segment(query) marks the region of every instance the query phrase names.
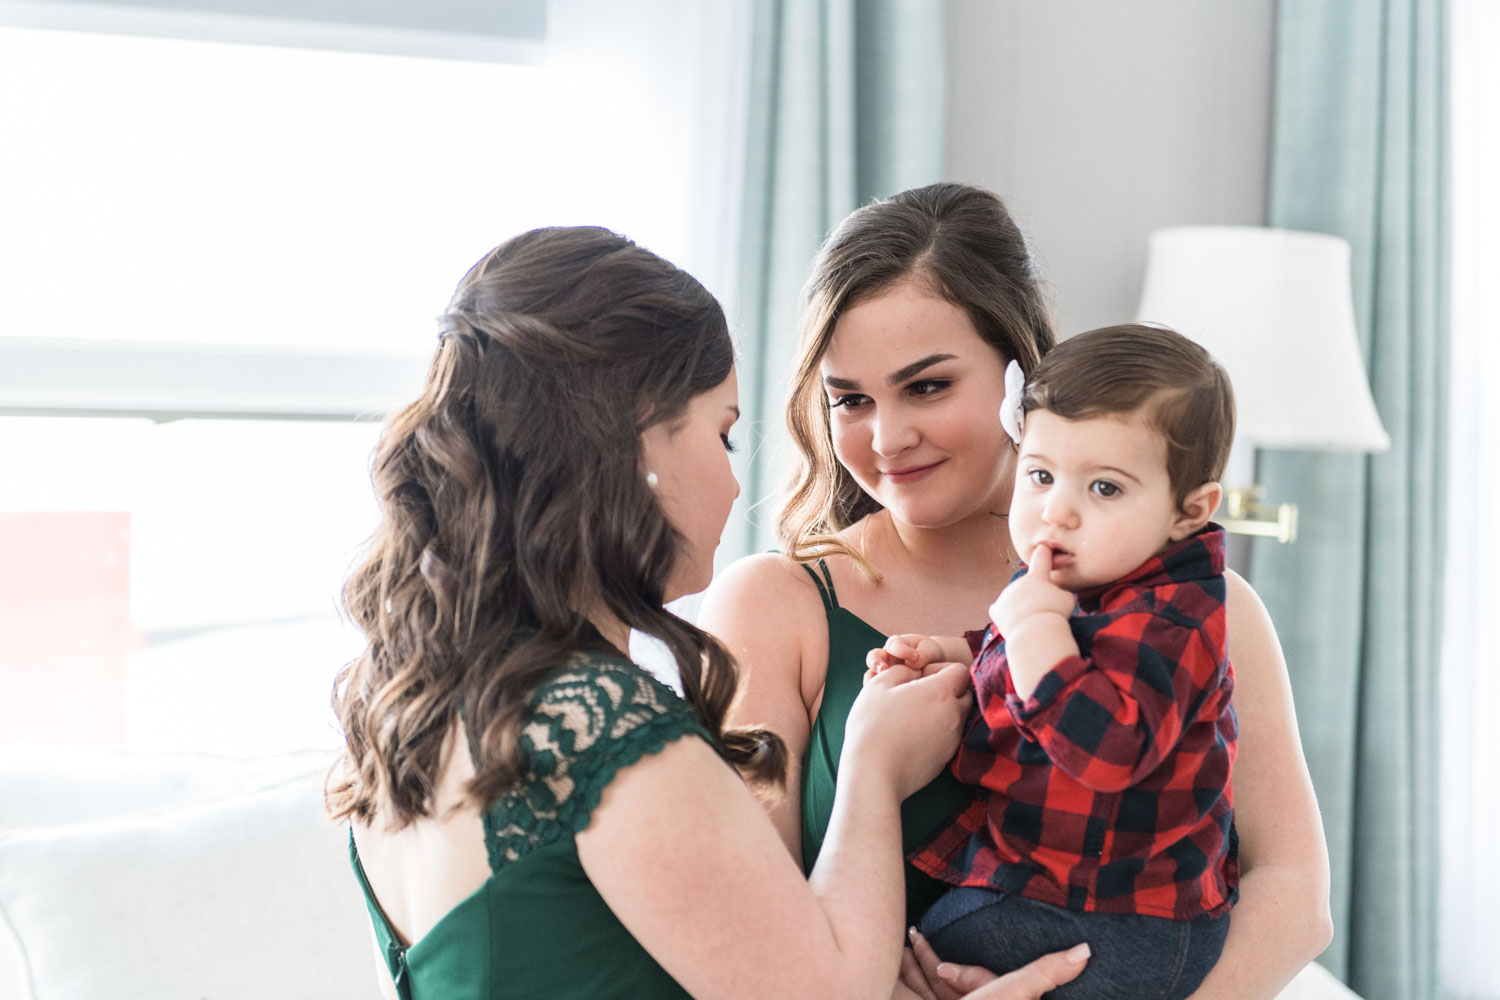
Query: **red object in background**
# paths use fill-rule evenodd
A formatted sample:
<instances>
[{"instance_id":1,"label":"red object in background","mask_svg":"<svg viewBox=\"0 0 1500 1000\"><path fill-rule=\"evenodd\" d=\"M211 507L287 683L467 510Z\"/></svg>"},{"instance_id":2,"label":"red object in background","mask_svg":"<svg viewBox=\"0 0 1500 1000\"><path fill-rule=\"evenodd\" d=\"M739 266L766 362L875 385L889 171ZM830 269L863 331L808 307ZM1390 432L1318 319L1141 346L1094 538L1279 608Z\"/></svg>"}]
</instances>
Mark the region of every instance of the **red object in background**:
<instances>
[{"instance_id":1,"label":"red object in background","mask_svg":"<svg viewBox=\"0 0 1500 1000\"><path fill-rule=\"evenodd\" d=\"M130 618L129 512L0 512L0 741L119 743L125 739L127 660L135 640Z\"/></svg>"}]
</instances>

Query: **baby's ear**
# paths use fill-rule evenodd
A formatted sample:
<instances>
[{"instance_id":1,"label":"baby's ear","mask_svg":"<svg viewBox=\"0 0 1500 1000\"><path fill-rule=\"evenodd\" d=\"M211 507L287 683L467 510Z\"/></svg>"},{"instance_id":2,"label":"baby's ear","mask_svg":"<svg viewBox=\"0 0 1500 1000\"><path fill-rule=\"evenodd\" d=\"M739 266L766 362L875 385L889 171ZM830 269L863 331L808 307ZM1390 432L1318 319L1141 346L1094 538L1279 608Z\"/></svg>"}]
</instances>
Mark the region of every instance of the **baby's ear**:
<instances>
[{"instance_id":1,"label":"baby's ear","mask_svg":"<svg viewBox=\"0 0 1500 1000\"><path fill-rule=\"evenodd\" d=\"M1178 516L1174 523L1170 537L1172 541L1179 541L1190 536L1201 528L1209 521L1220 502L1223 491L1221 484L1217 482L1209 482L1201 485L1190 492L1181 503Z\"/></svg>"}]
</instances>

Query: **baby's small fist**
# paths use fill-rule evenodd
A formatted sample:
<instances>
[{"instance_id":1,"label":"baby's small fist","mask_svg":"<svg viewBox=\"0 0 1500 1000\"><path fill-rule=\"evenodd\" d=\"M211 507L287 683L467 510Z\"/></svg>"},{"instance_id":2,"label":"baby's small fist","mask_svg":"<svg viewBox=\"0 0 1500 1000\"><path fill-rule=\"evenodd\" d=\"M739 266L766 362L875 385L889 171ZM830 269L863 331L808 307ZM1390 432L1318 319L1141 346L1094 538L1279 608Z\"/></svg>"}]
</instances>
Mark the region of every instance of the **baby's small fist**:
<instances>
[{"instance_id":1,"label":"baby's small fist","mask_svg":"<svg viewBox=\"0 0 1500 1000\"><path fill-rule=\"evenodd\" d=\"M884 646L885 652L897 661L917 671L933 663L942 661L944 657L940 644L930 636L915 634L898 634L888 638Z\"/></svg>"},{"instance_id":2,"label":"baby's small fist","mask_svg":"<svg viewBox=\"0 0 1500 1000\"><path fill-rule=\"evenodd\" d=\"M893 666L905 664L902 659L891 654L885 648L877 648L869 651L866 658L867 668L863 679L866 683L885 670Z\"/></svg>"}]
</instances>

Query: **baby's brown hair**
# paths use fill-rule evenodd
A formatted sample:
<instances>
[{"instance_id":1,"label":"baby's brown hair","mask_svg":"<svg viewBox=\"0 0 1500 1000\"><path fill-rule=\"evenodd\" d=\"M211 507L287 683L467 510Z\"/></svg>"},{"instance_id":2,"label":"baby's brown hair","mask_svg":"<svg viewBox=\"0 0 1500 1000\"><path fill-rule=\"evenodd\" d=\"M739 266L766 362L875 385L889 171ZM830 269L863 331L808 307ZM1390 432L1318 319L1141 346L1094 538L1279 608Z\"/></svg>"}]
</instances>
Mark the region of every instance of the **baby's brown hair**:
<instances>
[{"instance_id":1,"label":"baby's brown hair","mask_svg":"<svg viewBox=\"0 0 1500 1000\"><path fill-rule=\"evenodd\" d=\"M1235 400L1227 372L1203 347L1168 327L1127 324L1096 329L1067 338L1047 353L1027 382L1020 402L1023 414L1041 408L1071 421L1143 410L1148 423L1161 434L1167 445L1167 469L1179 510L1190 491L1205 483L1219 481L1224 472L1235 430Z\"/></svg>"}]
</instances>

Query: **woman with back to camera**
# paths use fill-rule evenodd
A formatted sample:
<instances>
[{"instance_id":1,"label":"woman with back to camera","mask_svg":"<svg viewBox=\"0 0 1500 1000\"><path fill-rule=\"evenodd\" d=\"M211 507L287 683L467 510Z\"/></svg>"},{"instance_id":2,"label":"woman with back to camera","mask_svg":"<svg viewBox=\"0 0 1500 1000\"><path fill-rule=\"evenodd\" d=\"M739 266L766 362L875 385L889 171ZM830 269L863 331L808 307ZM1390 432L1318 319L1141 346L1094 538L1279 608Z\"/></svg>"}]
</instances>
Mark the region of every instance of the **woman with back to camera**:
<instances>
[{"instance_id":1,"label":"woman with back to camera","mask_svg":"<svg viewBox=\"0 0 1500 1000\"><path fill-rule=\"evenodd\" d=\"M1043 292L1027 242L999 198L964 184L935 184L857 209L825 241L805 287L787 417L798 462L778 523L782 554L748 556L721 573L705 597L699 623L726 644L744 669L732 719L780 734L792 758L788 794L769 805L773 820L792 854L810 868L821 858L841 769L849 708L859 691L867 652L899 633L954 635L985 626L989 606L1019 565L1006 528L1016 454L997 416L1009 360L1029 374L1055 341ZM1197 999L1271 997L1329 941L1328 866L1321 825L1296 730L1286 667L1269 617L1248 583L1231 571L1228 575L1229 654L1236 670L1240 744L1234 774L1241 890L1221 960L1194 995ZM946 771L903 805L903 842L912 848L965 801L967 793ZM909 925L947 887L906 867Z\"/></svg>"},{"instance_id":2,"label":"woman with back to camera","mask_svg":"<svg viewBox=\"0 0 1500 1000\"><path fill-rule=\"evenodd\" d=\"M493 250L465 276L443 318L439 346L420 397L393 417L377 446L373 474L382 514L369 556L346 584L346 606L368 637L367 650L341 672L334 694L348 749L327 790L331 814L351 822L350 857L369 910L383 995L403 998L886 997L896 988L901 922L899 800L934 776L952 749L968 698L961 669L874 685L848 715L848 756L822 859L808 880L791 860L740 773L775 783L785 756L774 735L724 727L736 667L717 641L663 609L663 602L703 588L737 487L725 456L738 408L731 342L720 306L690 275L601 228L533 230ZM991 1000L1034 997L1077 974L1082 960L1055 954L973 994ZM632 627L663 640L682 669L683 699L628 660Z\"/></svg>"}]
</instances>

